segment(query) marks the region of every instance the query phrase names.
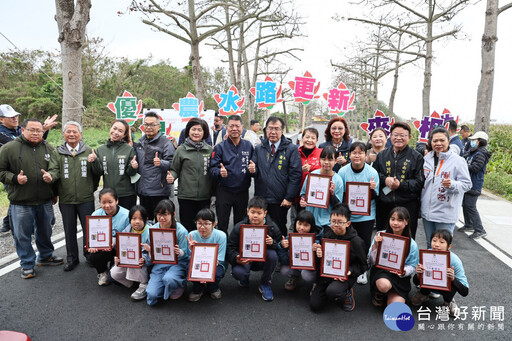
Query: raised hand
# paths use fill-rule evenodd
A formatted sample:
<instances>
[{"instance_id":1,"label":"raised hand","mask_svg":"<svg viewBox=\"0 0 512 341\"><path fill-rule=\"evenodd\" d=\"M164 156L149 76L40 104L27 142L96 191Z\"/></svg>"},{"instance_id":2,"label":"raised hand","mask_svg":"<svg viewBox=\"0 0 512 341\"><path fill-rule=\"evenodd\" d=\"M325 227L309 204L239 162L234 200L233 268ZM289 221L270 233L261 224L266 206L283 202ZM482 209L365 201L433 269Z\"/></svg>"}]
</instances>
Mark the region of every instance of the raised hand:
<instances>
[{"instance_id":1,"label":"raised hand","mask_svg":"<svg viewBox=\"0 0 512 341\"><path fill-rule=\"evenodd\" d=\"M173 183L175 179L174 178L170 172L171 171L167 171L167 174L166 179L169 184L172 184Z\"/></svg>"},{"instance_id":2,"label":"raised hand","mask_svg":"<svg viewBox=\"0 0 512 341\"><path fill-rule=\"evenodd\" d=\"M153 160L155 168L156 167L160 167L161 161L161 160L158 156L158 151L157 153L156 151L155 156Z\"/></svg>"},{"instance_id":3,"label":"raised hand","mask_svg":"<svg viewBox=\"0 0 512 341\"><path fill-rule=\"evenodd\" d=\"M43 174L42 179L43 177L43 180L47 183L51 183L52 179L52 175L43 169L41 169L41 171Z\"/></svg>"},{"instance_id":4,"label":"raised hand","mask_svg":"<svg viewBox=\"0 0 512 341\"><path fill-rule=\"evenodd\" d=\"M97 159L97 155L95 153L93 148L91 152L88 156L88 162L92 163L93 162Z\"/></svg>"},{"instance_id":5,"label":"raised hand","mask_svg":"<svg viewBox=\"0 0 512 341\"><path fill-rule=\"evenodd\" d=\"M221 169L220 168L220 173L221 177L226 178L228 175L226 168L224 167L222 163L220 163Z\"/></svg>"},{"instance_id":6,"label":"raised hand","mask_svg":"<svg viewBox=\"0 0 512 341\"><path fill-rule=\"evenodd\" d=\"M24 175L23 170L21 170L17 177L18 184L22 185L26 183L27 183L28 179L26 175Z\"/></svg>"},{"instance_id":7,"label":"raised hand","mask_svg":"<svg viewBox=\"0 0 512 341\"><path fill-rule=\"evenodd\" d=\"M248 168L249 172L253 174L254 173L256 172L256 168L255 163L251 160L250 160Z\"/></svg>"},{"instance_id":8,"label":"raised hand","mask_svg":"<svg viewBox=\"0 0 512 341\"><path fill-rule=\"evenodd\" d=\"M138 167L138 162L136 160L136 156L134 156L132 160L131 159L130 163L133 169L137 169Z\"/></svg>"}]
</instances>

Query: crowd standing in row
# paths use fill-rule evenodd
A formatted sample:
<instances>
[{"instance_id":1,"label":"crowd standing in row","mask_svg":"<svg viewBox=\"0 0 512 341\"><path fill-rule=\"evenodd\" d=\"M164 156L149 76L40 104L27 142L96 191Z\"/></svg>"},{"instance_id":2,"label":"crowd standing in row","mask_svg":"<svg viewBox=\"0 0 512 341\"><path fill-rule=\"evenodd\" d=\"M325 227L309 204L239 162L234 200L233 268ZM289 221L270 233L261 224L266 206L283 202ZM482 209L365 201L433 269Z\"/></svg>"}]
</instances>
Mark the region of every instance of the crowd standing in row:
<instances>
[{"instance_id":1,"label":"crowd standing in row","mask_svg":"<svg viewBox=\"0 0 512 341\"><path fill-rule=\"evenodd\" d=\"M415 240L418 218L422 217L429 248L448 250L461 205L464 209L465 225L462 230L474 229L473 239L486 235L475 207L481 190L486 166L490 156L485 146L489 136L479 131L462 144L451 121L449 130L438 128L431 131L426 149L409 147L411 132L409 124L397 122L390 129L391 147L384 129L373 130L368 145L351 139L347 122L341 117L333 118L328 124L325 133L326 142L317 147L318 131L313 128L304 129L300 148L283 135L284 120L273 116L266 121L263 138L256 138L260 123L251 121L251 130L245 130L240 116L230 116L225 127L221 116L215 116L215 125L211 130L203 119L191 118L182 134L178 148L161 133L158 114L149 111L144 118L144 135L136 144L132 141L130 128L124 120L117 120L111 125L109 140L96 151L83 143L81 124L70 121L63 125L63 144L54 148L43 139L49 128L55 125L55 117L43 122L28 118L18 130L18 113L8 105L1 105L0 141L7 135L13 140L0 149L0 179L8 188L10 221L24 279L34 277L34 265L60 265L64 260L54 255L51 240L52 201L58 200L65 230L67 258L64 271L72 271L79 263L79 249L98 273L98 285L105 285L114 280L126 286L140 285L131 297L136 301L147 297L148 304L154 305L161 299L178 299L185 290L191 246L200 241L219 244L216 281L209 284L194 282L189 300L198 301L205 292L215 299L221 298L220 282L231 263L233 276L243 288L250 285L250 271L263 271L258 288L264 300L273 300L271 280L277 264L281 263L282 274L289 277L284 288L294 290L300 278L312 285L310 304L312 310L319 310L331 299L349 312L355 306L352 287L355 282L366 285L368 267L373 305L407 300L411 278L422 271ZM289 268L287 214L293 206L291 230L301 233L316 233L315 254L322 259L322 238L351 240L349 277L346 281L321 277L318 272ZM84 227L86 215L112 215L113 235L121 231L141 233L143 256L140 260L141 269L120 268L114 250L100 251L77 244L77 217ZM372 240L373 227L411 238L404 273L394 273L374 267L376 246L382 239L378 232ZM174 250L179 260L177 265L152 264L149 254L148 228L173 228L177 230L177 243ZM251 262L240 258L239 241L241 224L264 225L268 227L266 262ZM327 209L307 206L305 200L306 184L309 173L331 176L331 200ZM346 182L369 182L371 191L371 215L352 215L346 204ZM457 292L466 296L468 285L459 259L456 269L449 273ZM175 220L176 210L170 198L175 180L179 180L178 195L180 222ZM101 176L104 185L99 197L101 209L94 209L94 194ZM429 293L422 291L413 297L412 304L421 304ZM445 297L445 304L455 311L454 293ZM38 260L31 246L31 236L34 232L39 254ZM249 199L249 189L254 177L255 196ZM232 231L228 231L231 210L234 218ZM210 208L213 203L219 220Z\"/></svg>"}]
</instances>

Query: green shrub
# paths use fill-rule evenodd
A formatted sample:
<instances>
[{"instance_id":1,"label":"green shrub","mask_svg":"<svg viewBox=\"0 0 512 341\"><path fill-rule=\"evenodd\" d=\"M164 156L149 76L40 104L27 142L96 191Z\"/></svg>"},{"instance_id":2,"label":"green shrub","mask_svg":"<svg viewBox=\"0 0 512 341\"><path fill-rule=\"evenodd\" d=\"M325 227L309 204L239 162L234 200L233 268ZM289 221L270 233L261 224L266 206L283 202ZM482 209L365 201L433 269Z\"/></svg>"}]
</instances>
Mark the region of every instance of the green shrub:
<instances>
[{"instance_id":1,"label":"green shrub","mask_svg":"<svg viewBox=\"0 0 512 341\"><path fill-rule=\"evenodd\" d=\"M507 174L503 172L490 172L485 175L484 187L501 196L508 200L512 200L512 174Z\"/></svg>"}]
</instances>

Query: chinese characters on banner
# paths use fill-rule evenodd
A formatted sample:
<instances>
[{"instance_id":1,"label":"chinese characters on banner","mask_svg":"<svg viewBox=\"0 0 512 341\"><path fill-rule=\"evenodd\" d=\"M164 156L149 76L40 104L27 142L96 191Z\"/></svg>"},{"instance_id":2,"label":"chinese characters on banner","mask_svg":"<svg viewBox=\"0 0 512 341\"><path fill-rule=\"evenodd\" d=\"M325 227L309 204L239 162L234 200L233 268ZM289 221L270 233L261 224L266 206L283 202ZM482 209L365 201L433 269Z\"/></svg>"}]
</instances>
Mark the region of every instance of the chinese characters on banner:
<instances>
[{"instance_id":1,"label":"chinese characters on banner","mask_svg":"<svg viewBox=\"0 0 512 341\"><path fill-rule=\"evenodd\" d=\"M232 84L227 93L214 94L214 98L217 103L219 107L219 115L224 116L235 115L239 115L245 113L242 109L245 99L246 98L240 96L237 88Z\"/></svg>"},{"instance_id":2,"label":"chinese characters on banner","mask_svg":"<svg viewBox=\"0 0 512 341\"><path fill-rule=\"evenodd\" d=\"M282 91L282 86L273 81L271 77L267 76L263 82L256 82L256 87L252 87L249 92L256 98L255 102L259 108L269 110L273 108L275 104L280 103L284 100L281 95Z\"/></svg>"},{"instance_id":3,"label":"chinese characters on banner","mask_svg":"<svg viewBox=\"0 0 512 341\"><path fill-rule=\"evenodd\" d=\"M391 127L394 123L394 117L386 116L381 110L376 110L373 118L368 118L366 122L362 122L359 127L370 134L377 128L381 128L385 130L387 135L389 136Z\"/></svg>"},{"instance_id":4,"label":"chinese characters on banner","mask_svg":"<svg viewBox=\"0 0 512 341\"><path fill-rule=\"evenodd\" d=\"M200 117L200 113L202 113L204 107L204 103L202 100L199 104L199 100L191 93L189 91L185 98L180 98L178 103L174 103L173 106L174 109L179 112L179 116L187 121L191 118L196 117Z\"/></svg>"},{"instance_id":5,"label":"chinese characters on banner","mask_svg":"<svg viewBox=\"0 0 512 341\"><path fill-rule=\"evenodd\" d=\"M116 97L116 101L108 103L107 107L116 115L116 119L124 119L130 126L134 124L137 120L143 117L141 113L142 105L142 100L137 101L137 98L135 97L129 92L125 90L122 96Z\"/></svg>"},{"instance_id":6,"label":"chinese characters on banner","mask_svg":"<svg viewBox=\"0 0 512 341\"><path fill-rule=\"evenodd\" d=\"M354 110L356 108L353 105L355 98L355 92L350 92L350 91L343 82L340 82L337 88L328 89L328 93L324 93L323 96L327 101L329 109L329 114L343 116L346 112Z\"/></svg>"},{"instance_id":7,"label":"chinese characters on banner","mask_svg":"<svg viewBox=\"0 0 512 341\"><path fill-rule=\"evenodd\" d=\"M321 96L317 95L320 87L320 82L316 83L317 81L307 70L304 75L305 76L299 77L301 76L295 77L295 81L290 81L289 84L290 88L294 91L293 93L294 101L298 103L305 105L309 104L311 100L319 98Z\"/></svg>"},{"instance_id":8,"label":"chinese characters on banner","mask_svg":"<svg viewBox=\"0 0 512 341\"><path fill-rule=\"evenodd\" d=\"M454 120L458 123L460 117L454 118L448 109L444 109L441 115L435 111L429 116L424 117L420 120L413 121L415 128L419 131L418 142L424 143L428 143L429 134L431 130L437 127L443 127L447 129L449 120Z\"/></svg>"},{"instance_id":9,"label":"chinese characters on banner","mask_svg":"<svg viewBox=\"0 0 512 341\"><path fill-rule=\"evenodd\" d=\"M178 138L182 130L185 129L187 123L191 117L184 117L180 116L180 111L175 109L157 109L143 108L143 115L150 111L156 112L160 119L160 125L161 123L160 132L169 138L171 137ZM215 111L211 110L204 110L196 117L198 117L206 121L209 127L213 126L214 120ZM139 128L144 134L144 127L141 123Z\"/></svg>"}]
</instances>

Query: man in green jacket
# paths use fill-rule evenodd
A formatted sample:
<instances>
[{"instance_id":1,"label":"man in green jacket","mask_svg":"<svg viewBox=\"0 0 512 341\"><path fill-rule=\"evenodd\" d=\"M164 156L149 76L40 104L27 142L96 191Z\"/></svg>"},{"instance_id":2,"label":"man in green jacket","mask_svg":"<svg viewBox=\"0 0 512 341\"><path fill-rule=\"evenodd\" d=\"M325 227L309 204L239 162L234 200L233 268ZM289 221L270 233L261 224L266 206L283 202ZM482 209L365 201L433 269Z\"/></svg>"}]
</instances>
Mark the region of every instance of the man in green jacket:
<instances>
[{"instance_id":1,"label":"man in green jacket","mask_svg":"<svg viewBox=\"0 0 512 341\"><path fill-rule=\"evenodd\" d=\"M33 233L39 253L37 265L59 265L63 263L63 258L54 256L54 247L51 241L52 230L51 223L53 216L52 199L53 195L52 186L43 180L43 175L48 171L50 156L54 149L50 144L43 140L43 123L36 119L27 119L22 125L22 135L18 137L12 142L5 145L0 151L0 181L9 186L8 193L8 198L11 203L12 222L16 249L21 265L21 278L31 278L35 276L34 267L36 260L36 256L31 244L31 237Z\"/></svg>"},{"instance_id":2,"label":"man in green jacket","mask_svg":"<svg viewBox=\"0 0 512 341\"><path fill-rule=\"evenodd\" d=\"M71 271L79 262L79 250L77 240L77 218L78 216L84 232L86 225L86 216L94 213L94 192L101 174L95 174L92 164L96 158L93 150L82 141L82 127L78 122L70 121L64 125L63 130L64 143L56 148L53 152L50 159L49 171L43 173L43 180L48 183L56 183L59 200L59 206L62 216L66 242L67 262L64 267L64 271ZM83 247L86 239L84 236L83 241ZM85 257L85 248L82 249Z\"/></svg>"}]
</instances>

